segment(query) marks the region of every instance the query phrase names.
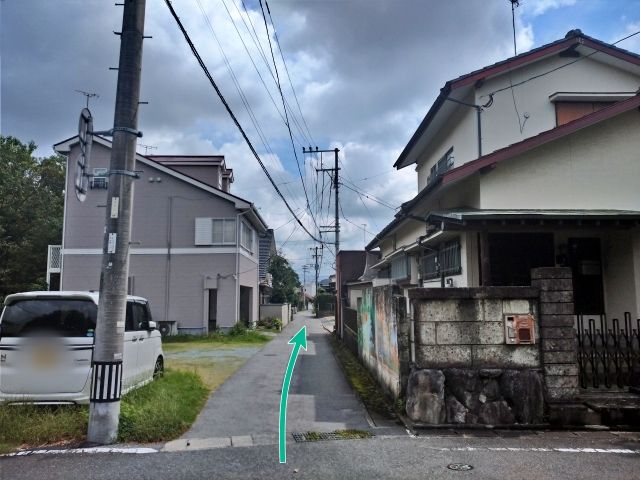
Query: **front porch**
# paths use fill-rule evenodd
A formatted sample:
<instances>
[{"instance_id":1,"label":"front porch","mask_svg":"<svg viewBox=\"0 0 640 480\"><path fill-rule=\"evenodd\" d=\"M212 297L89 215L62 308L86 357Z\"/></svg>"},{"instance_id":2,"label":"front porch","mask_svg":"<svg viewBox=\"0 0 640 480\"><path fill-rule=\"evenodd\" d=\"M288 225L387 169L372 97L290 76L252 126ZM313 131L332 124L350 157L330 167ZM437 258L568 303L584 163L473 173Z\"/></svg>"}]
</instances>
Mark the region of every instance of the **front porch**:
<instances>
[{"instance_id":1,"label":"front porch","mask_svg":"<svg viewBox=\"0 0 640 480\"><path fill-rule=\"evenodd\" d=\"M624 391L640 385L638 370L640 363L640 212L616 211L459 210L431 213L427 218L429 232L420 244L425 248L420 256L421 286L487 287L492 286L527 286L536 284L531 277L531 270L542 267L565 267L571 273L570 278L557 280L555 300L568 300L562 311L553 312L552 320L562 326L574 328L562 332L563 338L554 339L554 344L574 344L581 392L594 391ZM450 257L451 247L459 244L459 259Z\"/></svg>"}]
</instances>

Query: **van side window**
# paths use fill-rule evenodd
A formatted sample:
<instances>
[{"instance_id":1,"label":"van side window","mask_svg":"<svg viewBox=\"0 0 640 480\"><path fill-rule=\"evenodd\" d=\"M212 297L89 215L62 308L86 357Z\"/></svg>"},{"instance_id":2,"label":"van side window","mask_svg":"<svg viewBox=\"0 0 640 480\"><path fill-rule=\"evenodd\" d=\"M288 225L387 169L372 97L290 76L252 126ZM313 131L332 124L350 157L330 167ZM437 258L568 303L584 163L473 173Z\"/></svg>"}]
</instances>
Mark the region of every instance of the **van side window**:
<instances>
[{"instance_id":1,"label":"van side window","mask_svg":"<svg viewBox=\"0 0 640 480\"><path fill-rule=\"evenodd\" d=\"M128 301L126 307L125 332L126 331L134 331L138 329L134 327L134 314L133 307L134 303Z\"/></svg>"},{"instance_id":2,"label":"van side window","mask_svg":"<svg viewBox=\"0 0 640 480\"><path fill-rule=\"evenodd\" d=\"M148 327L149 317L146 305L141 303L132 303L133 312L134 330L144 330Z\"/></svg>"}]
</instances>

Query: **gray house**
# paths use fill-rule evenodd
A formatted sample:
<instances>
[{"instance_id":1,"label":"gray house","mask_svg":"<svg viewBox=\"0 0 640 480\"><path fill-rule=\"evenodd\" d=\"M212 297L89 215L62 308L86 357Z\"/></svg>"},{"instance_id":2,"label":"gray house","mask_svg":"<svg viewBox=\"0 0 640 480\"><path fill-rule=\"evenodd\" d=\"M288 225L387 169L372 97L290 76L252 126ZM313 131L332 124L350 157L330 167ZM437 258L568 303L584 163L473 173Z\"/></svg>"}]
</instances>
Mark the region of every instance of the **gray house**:
<instances>
[{"instance_id":1,"label":"gray house","mask_svg":"<svg viewBox=\"0 0 640 480\"><path fill-rule=\"evenodd\" d=\"M259 238L269 233L267 225L251 202L229 193L234 174L226 165L223 156L145 156L138 154L136 169L140 175L135 184L130 256L129 293L150 299L154 319L159 322L165 332L201 333L216 329L227 330L239 322L252 326L258 319L259 287ZM60 252L60 259L49 259L49 265L58 266L61 290L98 290L100 274L111 143L103 138L95 136L88 172L92 175L86 200L82 203L77 200L74 191L74 165L79 152L78 137L73 137L54 145L54 150L68 158L62 247L50 249L50 253Z\"/></svg>"}]
</instances>

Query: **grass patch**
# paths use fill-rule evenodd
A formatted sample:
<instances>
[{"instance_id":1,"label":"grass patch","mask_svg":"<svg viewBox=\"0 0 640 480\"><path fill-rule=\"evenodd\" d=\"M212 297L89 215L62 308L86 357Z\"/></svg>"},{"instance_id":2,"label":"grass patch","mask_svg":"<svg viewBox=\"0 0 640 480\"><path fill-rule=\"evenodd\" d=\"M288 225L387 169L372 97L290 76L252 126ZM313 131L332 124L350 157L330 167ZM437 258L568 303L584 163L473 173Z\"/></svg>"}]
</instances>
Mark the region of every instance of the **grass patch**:
<instances>
[{"instance_id":1,"label":"grass patch","mask_svg":"<svg viewBox=\"0 0 640 480\"><path fill-rule=\"evenodd\" d=\"M370 438L373 436L370 432L361 430L353 429L347 429L343 430L337 430L333 432L333 433L341 438L346 439L351 439Z\"/></svg>"},{"instance_id":2,"label":"grass patch","mask_svg":"<svg viewBox=\"0 0 640 480\"><path fill-rule=\"evenodd\" d=\"M268 342L271 338L268 336L254 330L242 330L232 331L228 333L216 332L212 332L205 335L198 335L180 334L163 337L162 344L183 343L191 342L198 343L208 343L231 344L245 343L252 344L259 344Z\"/></svg>"},{"instance_id":3,"label":"grass patch","mask_svg":"<svg viewBox=\"0 0 640 480\"><path fill-rule=\"evenodd\" d=\"M163 441L175 438L185 432L195 420L203 406L209 394L209 390L196 373L168 370L163 377L139 389L135 390L122 399L118 440L124 442L148 442Z\"/></svg>"},{"instance_id":4,"label":"grass patch","mask_svg":"<svg viewBox=\"0 0 640 480\"><path fill-rule=\"evenodd\" d=\"M230 377L235 371L245 363L246 358L236 357L228 357L223 359L201 358L185 359L167 358L166 361L169 368L175 370L186 372L193 373L199 376L204 384L210 391L214 390Z\"/></svg>"},{"instance_id":5,"label":"grass patch","mask_svg":"<svg viewBox=\"0 0 640 480\"><path fill-rule=\"evenodd\" d=\"M130 442L147 442L171 440L185 432L193 422L200 411L209 394L209 389L195 373L168 370L163 377L131 392L122 399L118 441ZM6 453L20 447L27 448L67 443L75 443L84 441L86 435L88 418L88 406L72 405L49 406L45 405L0 405L0 453Z\"/></svg>"},{"instance_id":6,"label":"grass patch","mask_svg":"<svg viewBox=\"0 0 640 480\"><path fill-rule=\"evenodd\" d=\"M387 418L395 418L395 412L393 403L383 392L373 376L359 361L347 347L343 344L332 334L330 338L334 353L338 359L349 382L365 405L368 410L375 412Z\"/></svg>"},{"instance_id":7,"label":"grass patch","mask_svg":"<svg viewBox=\"0 0 640 480\"><path fill-rule=\"evenodd\" d=\"M75 405L0 405L0 453L6 453L12 451L21 446L39 446L47 444L57 444L82 440L86 434L88 415L88 407Z\"/></svg>"}]
</instances>

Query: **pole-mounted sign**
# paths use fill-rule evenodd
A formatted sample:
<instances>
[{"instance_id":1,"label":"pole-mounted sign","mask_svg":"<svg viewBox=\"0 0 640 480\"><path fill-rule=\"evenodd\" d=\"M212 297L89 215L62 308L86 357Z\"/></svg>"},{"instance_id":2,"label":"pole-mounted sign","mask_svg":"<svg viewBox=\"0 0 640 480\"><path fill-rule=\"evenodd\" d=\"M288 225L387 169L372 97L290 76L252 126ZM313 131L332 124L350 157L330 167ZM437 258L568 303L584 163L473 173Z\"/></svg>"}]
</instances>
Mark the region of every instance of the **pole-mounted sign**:
<instances>
[{"instance_id":1,"label":"pole-mounted sign","mask_svg":"<svg viewBox=\"0 0 640 480\"><path fill-rule=\"evenodd\" d=\"M88 175L87 171L89 167L89 162L91 151L93 136L93 121L91 113L88 108L84 108L81 112L79 120L79 124L78 133L80 145L80 152L76 160L75 185L75 190L77 198L81 203L85 200L88 188Z\"/></svg>"}]
</instances>

